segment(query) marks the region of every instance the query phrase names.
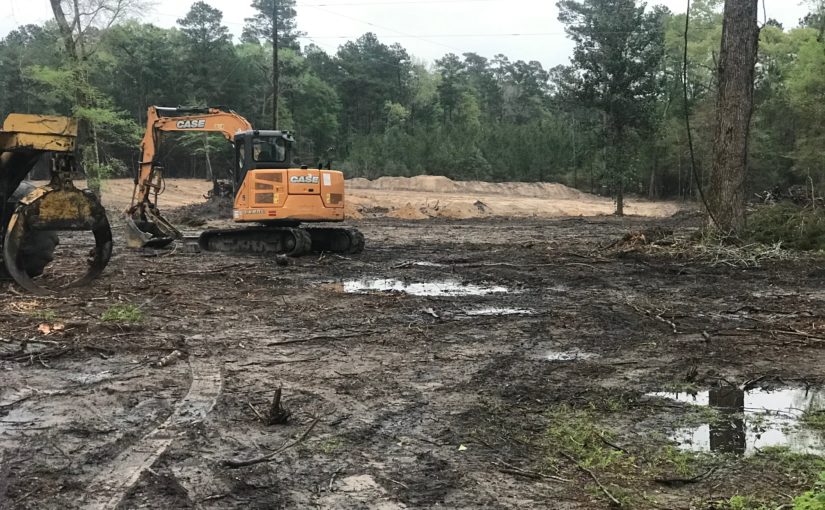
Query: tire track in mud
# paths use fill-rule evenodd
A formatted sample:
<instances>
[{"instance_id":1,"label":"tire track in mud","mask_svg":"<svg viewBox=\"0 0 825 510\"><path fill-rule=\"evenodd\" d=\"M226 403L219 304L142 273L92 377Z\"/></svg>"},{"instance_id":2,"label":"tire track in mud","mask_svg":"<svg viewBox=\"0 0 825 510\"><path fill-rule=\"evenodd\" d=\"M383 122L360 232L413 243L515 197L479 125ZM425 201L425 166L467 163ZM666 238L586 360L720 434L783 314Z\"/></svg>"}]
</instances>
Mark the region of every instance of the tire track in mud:
<instances>
[{"instance_id":1,"label":"tire track in mud","mask_svg":"<svg viewBox=\"0 0 825 510\"><path fill-rule=\"evenodd\" d=\"M213 408L222 390L221 363L192 359L190 363L192 381L187 395L177 403L172 413L165 421L121 453L93 479L88 488L88 496L84 503L84 508L96 510L113 509L119 505L130 489L138 480L143 472L153 464L166 450L185 426L202 421Z\"/></svg>"}]
</instances>

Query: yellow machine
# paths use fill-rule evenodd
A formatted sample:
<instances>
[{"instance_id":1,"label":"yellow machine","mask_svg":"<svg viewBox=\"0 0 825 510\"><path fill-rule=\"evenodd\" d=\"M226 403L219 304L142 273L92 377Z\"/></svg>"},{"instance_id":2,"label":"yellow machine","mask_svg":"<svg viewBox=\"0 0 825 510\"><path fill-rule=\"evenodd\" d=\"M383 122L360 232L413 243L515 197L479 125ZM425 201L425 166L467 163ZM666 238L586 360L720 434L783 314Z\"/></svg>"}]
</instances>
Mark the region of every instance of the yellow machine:
<instances>
[{"instance_id":1,"label":"yellow machine","mask_svg":"<svg viewBox=\"0 0 825 510\"><path fill-rule=\"evenodd\" d=\"M360 232L351 228L302 228L300 224L322 222L340 222L344 220L344 178L341 172L323 168L311 169L306 166L295 167L291 162L294 140L288 132L255 130L247 120L236 113L218 108L166 108L153 106L148 109L146 130L142 143L142 157L131 206L126 212L130 232L127 244L133 247L162 247L184 236L161 215L157 207L157 198L163 188L163 170L156 159L159 137L162 132L218 132L234 144L235 162L231 177L234 200L233 219L239 223L254 223L261 226L254 228L214 230L203 232L197 240L203 250L248 253L299 255L314 251L357 253L363 250L364 238Z\"/></svg>"},{"instance_id":2,"label":"yellow machine","mask_svg":"<svg viewBox=\"0 0 825 510\"><path fill-rule=\"evenodd\" d=\"M112 235L105 211L95 195L89 191L76 189L72 181L72 175L78 172L74 155L77 132L77 121L70 118L53 116L10 114L6 119L0 132L0 247L3 255L2 268L22 286L30 291L42 294L87 284L102 272L110 259L112 248ZM89 230L95 235L95 247L88 256L86 271L76 280L51 289L43 288L31 278L39 276L52 260L55 247L60 242L56 231ZM48 154L52 180L46 186L35 188L23 180L44 154Z\"/></svg>"}]
</instances>

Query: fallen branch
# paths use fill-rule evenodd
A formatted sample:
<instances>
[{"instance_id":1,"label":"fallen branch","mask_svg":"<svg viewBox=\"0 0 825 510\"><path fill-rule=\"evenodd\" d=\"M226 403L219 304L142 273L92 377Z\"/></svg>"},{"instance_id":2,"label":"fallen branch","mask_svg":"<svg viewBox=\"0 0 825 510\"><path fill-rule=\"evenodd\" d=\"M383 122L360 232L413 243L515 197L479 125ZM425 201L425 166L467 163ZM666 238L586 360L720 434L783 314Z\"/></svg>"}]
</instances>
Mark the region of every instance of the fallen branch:
<instances>
[{"instance_id":1,"label":"fallen branch","mask_svg":"<svg viewBox=\"0 0 825 510\"><path fill-rule=\"evenodd\" d=\"M272 461L279 454L299 444L305 440L320 420L320 418L316 418L299 438L292 442L283 446L271 453L266 455L254 458L242 460L236 459L229 459L222 461L222 464L227 467L234 469Z\"/></svg>"},{"instance_id":2,"label":"fallen branch","mask_svg":"<svg viewBox=\"0 0 825 510\"><path fill-rule=\"evenodd\" d=\"M803 332L795 329L788 330L784 330L749 328L735 328L737 329L734 331L761 333L765 333L773 335L778 334L790 336L795 336L805 338L816 342L814 343L825 342L825 337L822 337Z\"/></svg>"},{"instance_id":3,"label":"fallen branch","mask_svg":"<svg viewBox=\"0 0 825 510\"><path fill-rule=\"evenodd\" d=\"M625 449L611 442L601 434L598 434L598 436L601 440L603 443L612 448L625 454L629 455L629 452Z\"/></svg>"},{"instance_id":4,"label":"fallen branch","mask_svg":"<svg viewBox=\"0 0 825 510\"><path fill-rule=\"evenodd\" d=\"M261 422L265 422L265 420L264 418L256 408L249 402L247 402L247 404L252 410Z\"/></svg>"},{"instance_id":5,"label":"fallen branch","mask_svg":"<svg viewBox=\"0 0 825 510\"><path fill-rule=\"evenodd\" d=\"M367 331L365 332L356 332L337 335L317 335L305 338L281 341L268 343L267 346L277 346L294 344L319 340L334 340L343 339L382 333L378 331Z\"/></svg>"},{"instance_id":6,"label":"fallen branch","mask_svg":"<svg viewBox=\"0 0 825 510\"><path fill-rule=\"evenodd\" d=\"M678 334L678 329L675 323L667 319L663 318L661 314L655 315L655 319L659 321L669 325L672 329L674 334Z\"/></svg>"},{"instance_id":7,"label":"fallen branch","mask_svg":"<svg viewBox=\"0 0 825 510\"><path fill-rule=\"evenodd\" d=\"M591 470L581 465L575 458L568 454L564 452L560 452L560 454L572 462L581 470L590 476L594 481L600 489L608 498L613 506L622 507L622 503L612 495L606 487L605 487Z\"/></svg>"},{"instance_id":8,"label":"fallen branch","mask_svg":"<svg viewBox=\"0 0 825 510\"><path fill-rule=\"evenodd\" d=\"M709 476L716 471L717 467L715 466L700 474L691 478L657 478L654 480L658 483L670 486L677 486L697 483L703 480Z\"/></svg>"},{"instance_id":9,"label":"fallen branch","mask_svg":"<svg viewBox=\"0 0 825 510\"><path fill-rule=\"evenodd\" d=\"M533 479L544 479L567 483L571 482L571 480L552 475L548 475L538 472L524 469L502 461L496 462L495 461L491 464L498 467L500 472L506 473Z\"/></svg>"},{"instance_id":10,"label":"fallen branch","mask_svg":"<svg viewBox=\"0 0 825 510\"><path fill-rule=\"evenodd\" d=\"M401 482L385 476L379 475L379 478L387 480L408 490L409 490L409 486Z\"/></svg>"}]
</instances>

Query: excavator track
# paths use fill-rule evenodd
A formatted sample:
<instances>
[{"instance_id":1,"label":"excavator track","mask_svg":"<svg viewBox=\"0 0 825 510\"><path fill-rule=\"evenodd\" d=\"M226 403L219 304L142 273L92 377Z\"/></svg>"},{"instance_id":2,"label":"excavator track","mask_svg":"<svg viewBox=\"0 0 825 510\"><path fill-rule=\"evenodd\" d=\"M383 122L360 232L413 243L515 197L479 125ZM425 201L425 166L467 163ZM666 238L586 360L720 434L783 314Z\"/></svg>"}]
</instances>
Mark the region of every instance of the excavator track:
<instances>
[{"instance_id":1,"label":"excavator track","mask_svg":"<svg viewBox=\"0 0 825 510\"><path fill-rule=\"evenodd\" d=\"M344 254L357 254L362 252L365 246L365 239L362 233L358 230L354 228L310 228L306 229L311 238L311 248L313 252L322 252Z\"/></svg>"},{"instance_id":2,"label":"excavator track","mask_svg":"<svg viewBox=\"0 0 825 510\"><path fill-rule=\"evenodd\" d=\"M198 244L203 251L243 254L280 255L295 257L310 253L312 246L312 241L309 235L304 229L296 228L263 228L207 230L198 237Z\"/></svg>"},{"instance_id":3,"label":"excavator track","mask_svg":"<svg viewBox=\"0 0 825 510\"><path fill-rule=\"evenodd\" d=\"M207 230L198 237L198 244L203 251L242 254L281 255L296 257L313 252L320 252L344 254L356 254L363 251L365 243L363 234L355 228L300 228L278 227L261 227L259 228Z\"/></svg>"}]
</instances>

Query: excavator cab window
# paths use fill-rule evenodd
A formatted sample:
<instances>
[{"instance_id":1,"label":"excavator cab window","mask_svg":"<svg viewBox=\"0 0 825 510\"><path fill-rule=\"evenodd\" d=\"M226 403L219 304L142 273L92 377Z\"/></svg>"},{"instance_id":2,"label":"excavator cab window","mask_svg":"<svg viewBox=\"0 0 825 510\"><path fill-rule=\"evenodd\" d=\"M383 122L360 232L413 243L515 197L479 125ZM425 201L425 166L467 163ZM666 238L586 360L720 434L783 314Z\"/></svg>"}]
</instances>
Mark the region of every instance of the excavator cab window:
<instances>
[{"instance_id":1,"label":"excavator cab window","mask_svg":"<svg viewBox=\"0 0 825 510\"><path fill-rule=\"evenodd\" d=\"M234 174L235 190L239 189L249 171L259 169L285 169L290 168L291 145L294 141L289 134L278 131L249 131L236 134L234 138L236 170Z\"/></svg>"},{"instance_id":2,"label":"excavator cab window","mask_svg":"<svg viewBox=\"0 0 825 510\"><path fill-rule=\"evenodd\" d=\"M286 161L286 143L282 136L273 136L271 137L256 137L252 139L253 152L253 156L256 162L277 163L281 163Z\"/></svg>"}]
</instances>

